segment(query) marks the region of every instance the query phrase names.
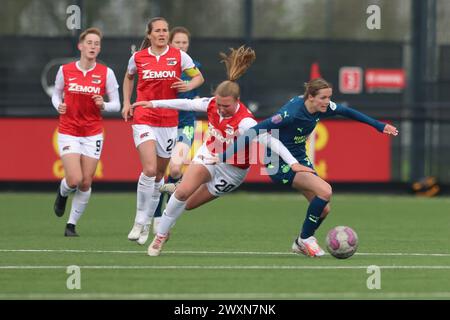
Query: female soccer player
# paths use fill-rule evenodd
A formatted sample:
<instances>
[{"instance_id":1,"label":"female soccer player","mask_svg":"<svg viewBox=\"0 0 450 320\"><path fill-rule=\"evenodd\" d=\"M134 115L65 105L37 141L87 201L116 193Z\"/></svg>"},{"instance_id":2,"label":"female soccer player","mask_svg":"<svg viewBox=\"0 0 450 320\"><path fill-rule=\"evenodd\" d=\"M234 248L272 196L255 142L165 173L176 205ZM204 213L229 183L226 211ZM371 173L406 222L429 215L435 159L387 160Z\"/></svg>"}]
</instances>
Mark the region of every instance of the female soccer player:
<instances>
[{"instance_id":1,"label":"female soccer player","mask_svg":"<svg viewBox=\"0 0 450 320\"><path fill-rule=\"evenodd\" d=\"M64 213L69 193L75 192L68 222L65 231L65 236L78 236L75 227L79 219L85 210L91 194L91 185L101 153L103 145L103 132L101 111L115 112L120 110L120 101L117 81L113 71L109 68L95 61L100 52L102 35L101 31L96 28L89 28L80 35L78 45L81 55L80 60L63 65L59 68L56 78L54 91L52 97L52 104L59 113L58 142L59 151L63 164L65 175L60 184L54 206L55 214L60 218ZM109 102L104 102L104 94L108 95Z\"/></svg>"},{"instance_id":2,"label":"female soccer player","mask_svg":"<svg viewBox=\"0 0 450 320\"><path fill-rule=\"evenodd\" d=\"M213 154L221 151L240 134L257 123L251 113L240 100L240 87L235 81L245 72L255 59L255 54L253 50L242 46L238 50L232 49L229 55L222 54L227 70L228 80L223 82L216 88L215 97L189 100L185 99L141 101L134 103L133 107L155 108L163 107L183 110L207 112L209 125L209 138L200 148L184 174L183 179L170 199L164 212L154 239L148 249L148 255L153 256L159 255L168 236L170 228L185 209L190 210L217 198L237 188L243 181L250 165L248 150L240 158L240 162L231 164L225 163L209 165L209 160ZM288 163L296 169L295 165L300 166L287 150L277 149L280 145L279 141L269 140L265 142Z\"/></svg>"},{"instance_id":3,"label":"female soccer player","mask_svg":"<svg viewBox=\"0 0 450 320\"><path fill-rule=\"evenodd\" d=\"M178 118L178 111L166 109L131 108L130 100L133 89L135 76L138 76L137 91L137 101L157 99L175 99L178 92L186 92L198 87L204 82L202 74L195 66L191 58L183 51L168 45L169 35L169 24L164 18L158 17L152 19L147 26L147 33L141 45L141 50L133 54L129 61L123 85L124 104L122 114L126 122L129 117L133 117L133 134L135 145L138 151L142 167L142 172L139 178L137 189L137 207L134 225L127 238L131 240L135 240L140 244L144 244L147 240L151 222L160 197L160 187L164 184L163 177L176 141ZM182 81L180 78L183 71L192 79L188 82Z\"/></svg>"},{"instance_id":4,"label":"female soccer player","mask_svg":"<svg viewBox=\"0 0 450 320\"><path fill-rule=\"evenodd\" d=\"M179 111L178 116L178 134L177 141L173 150L169 166L169 172L168 183L172 183L176 184L180 179L182 175L182 168L188 156L194 138L195 120L195 111ZM188 52L190 41L190 33L185 27L176 27L171 30L169 38L169 43L174 47L186 52ZM154 215L153 224L153 231L156 235L158 225L162 214L161 208L166 195L161 194L159 203ZM177 98L184 99L193 99L199 97L198 90L196 89L186 92L181 92L177 94ZM184 71L180 79L184 81L189 81L190 79ZM200 70L200 63L194 60L195 66Z\"/></svg>"},{"instance_id":5,"label":"female soccer player","mask_svg":"<svg viewBox=\"0 0 450 320\"><path fill-rule=\"evenodd\" d=\"M317 243L314 233L330 211L330 202L332 194L332 187L315 173L313 165L307 157L305 149L305 141L314 129L319 120L339 115L371 125L380 132L397 137L398 131L394 126L380 122L364 114L346 106L334 103L330 100L332 95L332 86L326 81L320 78L312 80L305 84L305 91L303 96L294 97L271 117L261 122L244 134L251 140L261 132L278 129L279 139L302 165L311 169L298 172L291 170L278 170L278 168L288 168L282 160L277 168L273 168L271 164L266 165L273 181L283 184L288 184L302 193L310 203L306 215L301 232L292 245L292 250L296 253L301 253L308 256L315 257L323 256L324 252ZM240 138L225 154L218 155L218 159L225 159L247 143Z\"/></svg>"}]
</instances>

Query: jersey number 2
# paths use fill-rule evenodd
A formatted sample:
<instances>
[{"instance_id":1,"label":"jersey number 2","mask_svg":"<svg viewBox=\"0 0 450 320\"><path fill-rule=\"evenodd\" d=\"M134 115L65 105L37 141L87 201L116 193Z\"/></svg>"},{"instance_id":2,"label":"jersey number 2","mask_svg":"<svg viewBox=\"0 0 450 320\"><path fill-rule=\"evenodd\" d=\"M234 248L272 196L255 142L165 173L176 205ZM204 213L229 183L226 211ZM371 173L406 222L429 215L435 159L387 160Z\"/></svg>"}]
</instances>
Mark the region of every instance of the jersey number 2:
<instances>
[{"instance_id":1,"label":"jersey number 2","mask_svg":"<svg viewBox=\"0 0 450 320\"><path fill-rule=\"evenodd\" d=\"M102 142L101 140L97 140L96 143L96 152L100 152L101 148L101 144Z\"/></svg>"},{"instance_id":2,"label":"jersey number 2","mask_svg":"<svg viewBox=\"0 0 450 320\"><path fill-rule=\"evenodd\" d=\"M168 145L166 149L166 152L171 152L174 146L174 139L170 139L167 141Z\"/></svg>"}]
</instances>

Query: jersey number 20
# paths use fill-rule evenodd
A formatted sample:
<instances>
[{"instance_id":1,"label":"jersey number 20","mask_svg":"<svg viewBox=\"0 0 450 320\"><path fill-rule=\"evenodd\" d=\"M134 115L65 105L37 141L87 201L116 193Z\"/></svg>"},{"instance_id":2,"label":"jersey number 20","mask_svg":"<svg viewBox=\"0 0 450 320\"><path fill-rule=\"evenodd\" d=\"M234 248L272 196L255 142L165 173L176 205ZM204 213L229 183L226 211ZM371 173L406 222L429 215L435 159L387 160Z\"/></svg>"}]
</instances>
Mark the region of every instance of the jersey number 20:
<instances>
[{"instance_id":1,"label":"jersey number 20","mask_svg":"<svg viewBox=\"0 0 450 320\"><path fill-rule=\"evenodd\" d=\"M226 181L222 179L220 180L220 184L217 184L214 186L218 192L226 193L227 192L231 191L235 186L236 185L230 184Z\"/></svg>"}]
</instances>

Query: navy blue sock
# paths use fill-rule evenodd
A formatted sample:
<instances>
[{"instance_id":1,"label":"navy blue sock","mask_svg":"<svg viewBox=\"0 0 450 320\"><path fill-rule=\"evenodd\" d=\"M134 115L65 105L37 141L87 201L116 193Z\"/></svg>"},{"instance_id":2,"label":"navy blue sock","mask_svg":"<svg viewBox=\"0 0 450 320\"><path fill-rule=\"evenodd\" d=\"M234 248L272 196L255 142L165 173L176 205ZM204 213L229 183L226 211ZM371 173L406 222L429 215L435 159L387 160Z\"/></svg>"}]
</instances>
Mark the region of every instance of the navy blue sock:
<instances>
[{"instance_id":1,"label":"navy blue sock","mask_svg":"<svg viewBox=\"0 0 450 320\"><path fill-rule=\"evenodd\" d=\"M318 229L324 220L326 218L319 218L319 220L316 227L316 231Z\"/></svg>"},{"instance_id":2,"label":"navy blue sock","mask_svg":"<svg viewBox=\"0 0 450 320\"><path fill-rule=\"evenodd\" d=\"M158 205L156 209L153 217L155 218L163 216L162 215L162 210L161 210L163 202L164 202L165 194L161 194L160 197Z\"/></svg>"},{"instance_id":3,"label":"navy blue sock","mask_svg":"<svg viewBox=\"0 0 450 320\"><path fill-rule=\"evenodd\" d=\"M300 235L302 239L306 239L313 235L315 231L324 219L319 218L321 214L328 202L316 196L312 200L308 208L306 217L302 227L301 235Z\"/></svg>"},{"instance_id":4,"label":"navy blue sock","mask_svg":"<svg viewBox=\"0 0 450 320\"><path fill-rule=\"evenodd\" d=\"M170 199L170 195L167 196L166 201L163 200L165 199L165 194L161 194L159 203L154 214L154 217L161 217L162 215L162 209L164 201L167 205L167 203ZM167 183L174 183L178 182L181 178L173 178L169 175Z\"/></svg>"},{"instance_id":5,"label":"navy blue sock","mask_svg":"<svg viewBox=\"0 0 450 320\"><path fill-rule=\"evenodd\" d=\"M167 184L168 183L177 183L181 178L182 177L178 178L174 178L169 175L168 180Z\"/></svg>"}]
</instances>

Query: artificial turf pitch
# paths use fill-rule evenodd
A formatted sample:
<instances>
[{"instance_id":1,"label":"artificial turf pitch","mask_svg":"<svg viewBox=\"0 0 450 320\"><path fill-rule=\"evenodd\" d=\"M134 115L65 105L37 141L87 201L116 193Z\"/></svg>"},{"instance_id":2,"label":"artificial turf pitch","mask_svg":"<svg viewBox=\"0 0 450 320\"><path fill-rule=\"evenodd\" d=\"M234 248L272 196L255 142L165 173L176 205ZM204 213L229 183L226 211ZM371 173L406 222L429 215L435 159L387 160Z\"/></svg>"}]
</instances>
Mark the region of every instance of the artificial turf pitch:
<instances>
[{"instance_id":1,"label":"artificial turf pitch","mask_svg":"<svg viewBox=\"0 0 450 320\"><path fill-rule=\"evenodd\" d=\"M320 244L325 248L325 237L328 230L335 225L349 225L359 234L359 246L357 253L349 259L339 261L328 254L321 258L307 258L290 252L292 242L304 220L307 204L303 197L292 193L259 193L235 192L192 211L186 212L177 222L161 256L152 258L145 254L152 236L144 247L128 240L127 235L132 226L135 209L135 193L98 193L94 191L87 209L77 226L80 238L64 238L63 233L68 214L58 219L53 212L54 193L0 193L0 299L202 299L275 299L450 299L450 198L442 197L430 199L402 196L337 194L332 201L332 211L316 234ZM68 289L67 283L72 273L67 273L67 266L79 266L80 289ZM373 269L367 269L373 265L379 267L379 289L368 287L375 284Z\"/></svg>"}]
</instances>

